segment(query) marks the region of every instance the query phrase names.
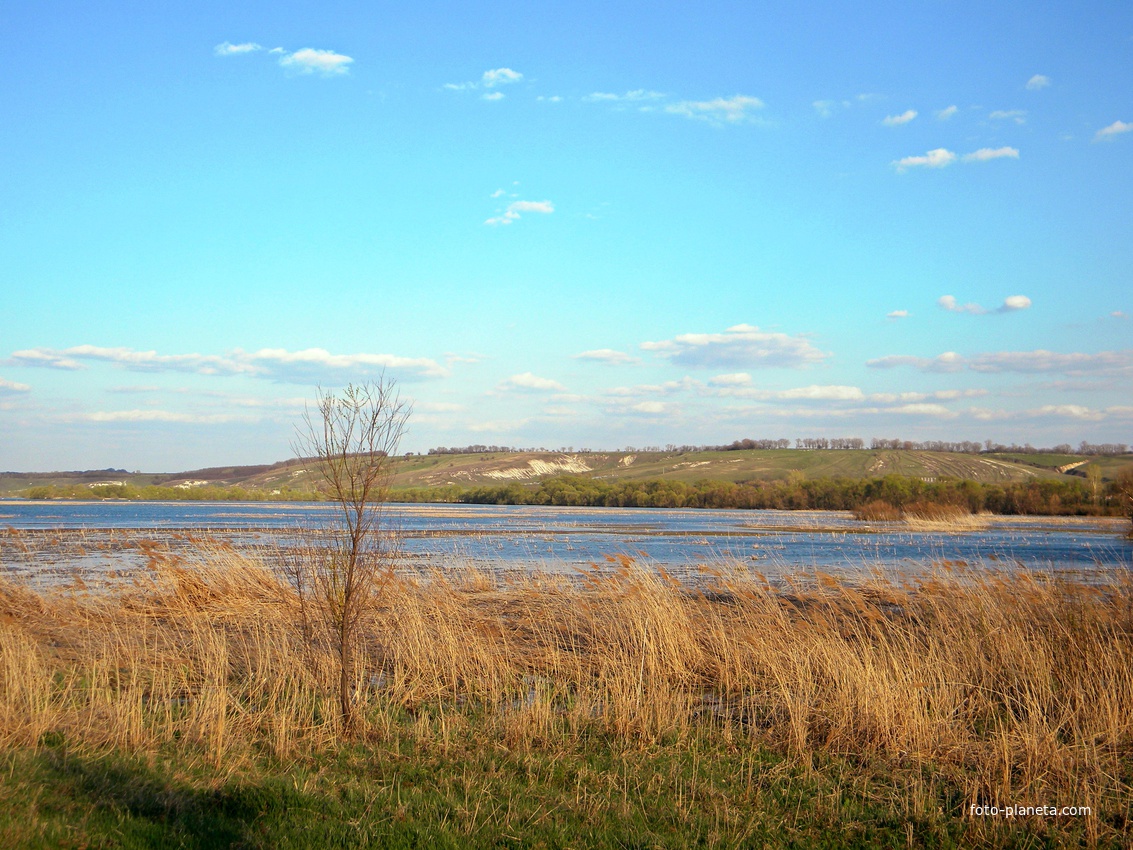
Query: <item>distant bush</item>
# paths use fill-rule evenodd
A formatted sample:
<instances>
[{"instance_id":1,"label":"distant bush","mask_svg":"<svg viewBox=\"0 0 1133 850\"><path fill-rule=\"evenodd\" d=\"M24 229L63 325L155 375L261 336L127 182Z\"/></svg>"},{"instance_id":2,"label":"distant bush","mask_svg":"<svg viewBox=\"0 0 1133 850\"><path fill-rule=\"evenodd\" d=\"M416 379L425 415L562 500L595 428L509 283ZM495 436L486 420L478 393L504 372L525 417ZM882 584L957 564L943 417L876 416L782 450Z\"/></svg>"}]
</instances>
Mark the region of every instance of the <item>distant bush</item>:
<instances>
[{"instance_id":1,"label":"distant bush","mask_svg":"<svg viewBox=\"0 0 1133 850\"><path fill-rule=\"evenodd\" d=\"M902 510L882 500L873 500L854 509L853 513L854 519L866 521L899 521L902 517Z\"/></svg>"},{"instance_id":2,"label":"distant bush","mask_svg":"<svg viewBox=\"0 0 1133 850\"><path fill-rule=\"evenodd\" d=\"M966 507L953 504L922 501L918 501L906 506L903 513L905 518L935 521L950 521L960 519L971 515L971 511Z\"/></svg>"}]
</instances>

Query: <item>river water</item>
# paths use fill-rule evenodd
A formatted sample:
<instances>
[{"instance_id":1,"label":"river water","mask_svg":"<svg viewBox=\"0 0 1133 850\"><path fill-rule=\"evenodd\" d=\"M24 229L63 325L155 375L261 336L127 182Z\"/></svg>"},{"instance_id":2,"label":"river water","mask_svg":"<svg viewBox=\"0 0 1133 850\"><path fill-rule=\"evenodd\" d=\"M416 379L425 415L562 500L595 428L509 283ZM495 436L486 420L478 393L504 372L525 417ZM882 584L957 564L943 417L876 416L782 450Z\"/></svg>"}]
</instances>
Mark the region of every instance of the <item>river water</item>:
<instances>
[{"instance_id":1,"label":"river water","mask_svg":"<svg viewBox=\"0 0 1133 850\"><path fill-rule=\"evenodd\" d=\"M845 512L803 511L752 511L397 504L387 506L386 521L400 536L405 565L427 569L471 565L478 567L567 571L606 566L619 556L685 574L723 566L779 574L817 569L831 571L874 569L911 573L938 565L977 567L1012 567L1098 575L1133 568L1133 544L1123 536L1128 521L1045 517L990 517L980 520L984 527L966 531L912 531L904 523L858 522ZM293 538L297 529L323 530L335 524L335 508L324 503L72 502L0 501L0 572L38 582L58 581L65 575L131 571L145 566L146 550L137 546L139 539L176 549L196 545L202 535L245 546L269 546Z\"/></svg>"}]
</instances>

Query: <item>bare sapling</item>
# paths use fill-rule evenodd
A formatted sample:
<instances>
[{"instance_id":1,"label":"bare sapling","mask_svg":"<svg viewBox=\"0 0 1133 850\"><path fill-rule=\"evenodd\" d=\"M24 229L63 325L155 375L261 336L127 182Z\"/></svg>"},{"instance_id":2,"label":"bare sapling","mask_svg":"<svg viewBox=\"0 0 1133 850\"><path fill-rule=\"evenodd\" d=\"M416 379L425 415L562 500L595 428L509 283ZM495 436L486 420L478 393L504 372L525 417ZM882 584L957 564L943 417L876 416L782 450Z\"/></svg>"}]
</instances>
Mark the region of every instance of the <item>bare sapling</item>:
<instances>
[{"instance_id":1,"label":"bare sapling","mask_svg":"<svg viewBox=\"0 0 1133 850\"><path fill-rule=\"evenodd\" d=\"M339 395L319 389L316 408L307 408L292 448L308 464L320 492L337 507L337 520L329 539L310 546L292 562L290 571L298 594L305 640L311 648L328 647L337 667L338 699L344 732L351 733L357 726L356 708L363 626L392 578L398 539L386 516L392 461L406 428L411 406L401 399L394 382L383 377L372 383L347 386Z\"/></svg>"}]
</instances>

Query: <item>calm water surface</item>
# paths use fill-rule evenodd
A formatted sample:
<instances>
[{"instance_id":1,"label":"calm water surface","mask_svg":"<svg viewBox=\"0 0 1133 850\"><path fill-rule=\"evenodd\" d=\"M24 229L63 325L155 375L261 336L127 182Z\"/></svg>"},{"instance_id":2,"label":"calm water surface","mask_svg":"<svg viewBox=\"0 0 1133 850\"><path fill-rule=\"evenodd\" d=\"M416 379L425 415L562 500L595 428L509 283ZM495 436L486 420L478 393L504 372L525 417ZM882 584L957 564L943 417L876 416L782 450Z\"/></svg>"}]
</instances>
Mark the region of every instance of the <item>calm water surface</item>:
<instances>
[{"instance_id":1,"label":"calm water surface","mask_svg":"<svg viewBox=\"0 0 1133 850\"><path fill-rule=\"evenodd\" d=\"M679 572L730 561L766 573L811 569L839 570L877 567L907 571L945 562L974 566L1019 565L1032 569L1090 572L1133 569L1133 545L1122 536L1128 521L1022 517L991 517L987 528L965 532L913 532L900 523L862 523L843 512L793 511L742 511L391 504L386 516L401 533L408 564L441 568L455 564L570 570L608 562L610 556L626 555ZM332 505L300 503L26 502L0 502L0 529L16 530L0 536L0 570L35 578L82 570L132 569L144 564L144 555L122 542L144 538L185 545L184 534L208 534L239 544L263 544L287 538L296 528L327 528L335 519Z\"/></svg>"}]
</instances>

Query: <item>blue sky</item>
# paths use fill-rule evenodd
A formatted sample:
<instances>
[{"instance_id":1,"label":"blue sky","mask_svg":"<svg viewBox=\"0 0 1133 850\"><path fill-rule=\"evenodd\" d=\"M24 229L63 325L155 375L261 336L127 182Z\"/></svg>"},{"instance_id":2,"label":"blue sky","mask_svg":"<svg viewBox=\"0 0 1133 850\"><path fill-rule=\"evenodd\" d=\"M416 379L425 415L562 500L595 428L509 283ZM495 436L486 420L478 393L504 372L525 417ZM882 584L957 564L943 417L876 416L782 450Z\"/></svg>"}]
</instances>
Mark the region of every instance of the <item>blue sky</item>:
<instances>
[{"instance_id":1,"label":"blue sky","mask_svg":"<svg viewBox=\"0 0 1133 850\"><path fill-rule=\"evenodd\" d=\"M0 469L119 468L165 470L285 459L303 406L316 392L384 373L415 405L404 450L474 443L577 448L726 442L743 437L849 436L1033 442L1133 442L1133 15L1129 4L847 3L564 4L186 3L10 3L1 6L0 98Z\"/></svg>"}]
</instances>

